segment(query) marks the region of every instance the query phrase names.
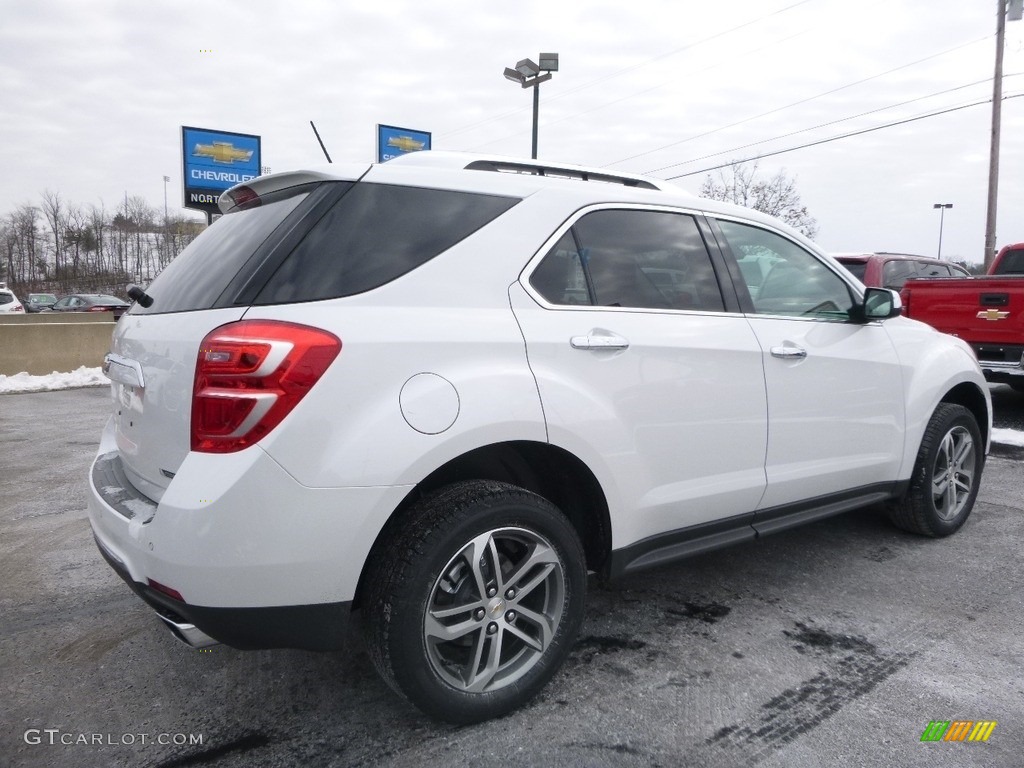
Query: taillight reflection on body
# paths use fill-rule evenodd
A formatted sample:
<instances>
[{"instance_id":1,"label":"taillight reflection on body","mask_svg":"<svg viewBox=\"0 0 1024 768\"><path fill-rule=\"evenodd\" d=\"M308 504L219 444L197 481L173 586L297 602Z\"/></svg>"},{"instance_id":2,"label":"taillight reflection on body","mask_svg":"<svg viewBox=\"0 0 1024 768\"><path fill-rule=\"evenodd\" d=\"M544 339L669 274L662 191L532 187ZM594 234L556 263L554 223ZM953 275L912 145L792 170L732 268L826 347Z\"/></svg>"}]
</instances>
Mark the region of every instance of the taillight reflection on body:
<instances>
[{"instance_id":1,"label":"taillight reflection on body","mask_svg":"<svg viewBox=\"0 0 1024 768\"><path fill-rule=\"evenodd\" d=\"M191 449L200 452L223 453L237 451L257 442L279 424L316 383L341 351L341 341L331 333L312 327L280 321L260 320L244 320L217 328L204 338L198 354L193 392L191 424Z\"/></svg>"}]
</instances>

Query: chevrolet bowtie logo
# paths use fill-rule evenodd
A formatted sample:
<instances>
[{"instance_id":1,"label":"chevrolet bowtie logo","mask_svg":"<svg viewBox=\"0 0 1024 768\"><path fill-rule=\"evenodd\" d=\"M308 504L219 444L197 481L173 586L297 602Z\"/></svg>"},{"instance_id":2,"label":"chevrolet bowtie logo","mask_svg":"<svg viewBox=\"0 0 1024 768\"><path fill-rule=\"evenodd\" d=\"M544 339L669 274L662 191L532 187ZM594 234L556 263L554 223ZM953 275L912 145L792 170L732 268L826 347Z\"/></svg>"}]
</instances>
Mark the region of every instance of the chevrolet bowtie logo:
<instances>
[{"instance_id":1,"label":"chevrolet bowtie logo","mask_svg":"<svg viewBox=\"0 0 1024 768\"><path fill-rule=\"evenodd\" d=\"M996 321L1004 319L1008 317L1010 313L1008 311L1004 311L993 309L988 309L977 312L976 318L991 321Z\"/></svg>"},{"instance_id":2,"label":"chevrolet bowtie logo","mask_svg":"<svg viewBox=\"0 0 1024 768\"><path fill-rule=\"evenodd\" d=\"M425 142L416 140L408 136L398 136L396 137L391 137L387 139L387 146L393 147L406 152L418 151L424 149Z\"/></svg>"},{"instance_id":3,"label":"chevrolet bowtie logo","mask_svg":"<svg viewBox=\"0 0 1024 768\"><path fill-rule=\"evenodd\" d=\"M216 163L231 164L237 161L248 162L251 158L254 151L237 149L231 142L214 142L210 144L196 144L192 156L210 158Z\"/></svg>"}]
</instances>

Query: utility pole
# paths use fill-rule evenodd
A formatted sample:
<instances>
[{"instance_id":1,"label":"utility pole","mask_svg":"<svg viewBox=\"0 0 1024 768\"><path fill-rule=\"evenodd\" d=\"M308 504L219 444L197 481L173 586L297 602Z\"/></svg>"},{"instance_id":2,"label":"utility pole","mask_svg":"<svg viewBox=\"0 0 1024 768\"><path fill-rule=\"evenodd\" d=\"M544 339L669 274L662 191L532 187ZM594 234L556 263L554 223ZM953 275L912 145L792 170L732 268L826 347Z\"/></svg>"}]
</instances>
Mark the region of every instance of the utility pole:
<instances>
[{"instance_id":1,"label":"utility pole","mask_svg":"<svg viewBox=\"0 0 1024 768\"><path fill-rule=\"evenodd\" d=\"M1003 64L1003 53L1005 37L1005 23L1009 14L1010 20L1020 20L1022 16L1022 5L1020 0L997 0L996 56L993 83L992 116L990 144L990 154L987 211L983 261L986 272L990 267L995 255L996 222L997 214L1000 140Z\"/></svg>"}]
</instances>

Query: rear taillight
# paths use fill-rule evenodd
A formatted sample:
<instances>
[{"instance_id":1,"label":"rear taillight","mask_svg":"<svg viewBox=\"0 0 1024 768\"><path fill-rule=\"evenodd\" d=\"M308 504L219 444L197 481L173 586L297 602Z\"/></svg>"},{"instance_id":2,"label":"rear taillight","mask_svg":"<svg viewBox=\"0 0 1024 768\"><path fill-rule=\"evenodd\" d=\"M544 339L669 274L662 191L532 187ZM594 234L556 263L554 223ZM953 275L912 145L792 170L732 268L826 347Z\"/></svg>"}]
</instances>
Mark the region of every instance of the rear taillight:
<instances>
[{"instance_id":1,"label":"rear taillight","mask_svg":"<svg viewBox=\"0 0 1024 768\"><path fill-rule=\"evenodd\" d=\"M335 335L319 329L280 321L252 320L232 323L213 330L203 341L197 358L192 405L191 428L191 447L194 451L220 453L238 451L257 442L277 426L317 382L340 352L342 343Z\"/></svg>"}]
</instances>

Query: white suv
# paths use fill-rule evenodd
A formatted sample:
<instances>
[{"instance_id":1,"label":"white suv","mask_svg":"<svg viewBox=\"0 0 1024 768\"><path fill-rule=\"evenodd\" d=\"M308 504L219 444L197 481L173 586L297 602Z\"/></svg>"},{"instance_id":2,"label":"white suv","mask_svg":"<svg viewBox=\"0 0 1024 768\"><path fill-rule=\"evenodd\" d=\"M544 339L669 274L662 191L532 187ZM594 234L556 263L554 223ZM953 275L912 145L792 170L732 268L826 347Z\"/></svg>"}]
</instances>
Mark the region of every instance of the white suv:
<instances>
[{"instance_id":1,"label":"white suv","mask_svg":"<svg viewBox=\"0 0 1024 768\"><path fill-rule=\"evenodd\" d=\"M814 245L771 217L692 196L654 179L524 161L422 151L380 164L265 176L226 192L219 203L226 214L165 269L119 322L105 366L112 383L113 411L91 471L90 519L100 550L112 566L181 638L196 646L218 641L240 648L338 649L346 622L358 608L371 658L390 685L430 715L471 723L507 712L533 696L564 662L583 619L587 573L612 578L865 505L887 501L897 526L938 537L962 527L976 498L992 426L987 384L967 344L902 317L896 293L862 286Z\"/></svg>"},{"instance_id":2,"label":"white suv","mask_svg":"<svg viewBox=\"0 0 1024 768\"><path fill-rule=\"evenodd\" d=\"M24 312L24 307L12 291L8 289L6 282L0 282L0 313L9 313Z\"/></svg>"}]
</instances>

